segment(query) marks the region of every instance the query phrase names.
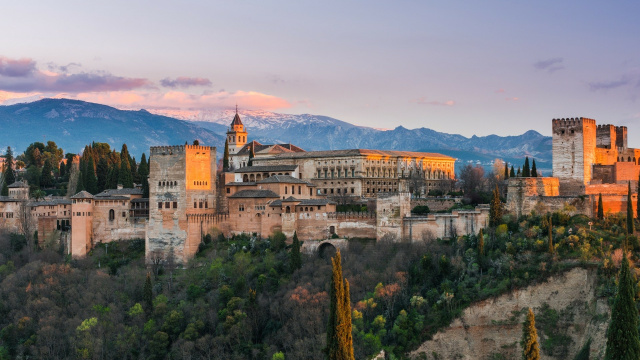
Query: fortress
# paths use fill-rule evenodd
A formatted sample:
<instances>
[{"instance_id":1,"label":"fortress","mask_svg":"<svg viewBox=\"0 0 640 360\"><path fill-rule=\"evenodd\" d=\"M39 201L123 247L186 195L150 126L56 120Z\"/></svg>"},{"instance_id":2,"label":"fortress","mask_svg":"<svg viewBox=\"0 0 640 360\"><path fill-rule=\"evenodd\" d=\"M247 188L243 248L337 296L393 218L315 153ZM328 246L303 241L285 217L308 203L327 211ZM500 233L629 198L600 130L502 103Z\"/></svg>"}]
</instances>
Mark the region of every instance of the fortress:
<instances>
[{"instance_id":1,"label":"fortress","mask_svg":"<svg viewBox=\"0 0 640 360\"><path fill-rule=\"evenodd\" d=\"M507 209L519 215L526 214L535 209L549 211L558 210L567 204L576 207L577 211L592 217L597 209L597 198L602 195L604 211L613 213L624 211L626 207L628 184L631 182L633 207L637 201L637 185L640 172L640 149L629 148L627 144L627 128L623 126L605 125L596 125L596 120L581 117L580 118L552 119L552 127L553 177L537 178L512 178L508 180Z\"/></svg>"},{"instance_id":2,"label":"fortress","mask_svg":"<svg viewBox=\"0 0 640 360\"><path fill-rule=\"evenodd\" d=\"M415 216L411 214L411 193L425 194L432 189L449 190L453 184L455 159L441 154L413 152L357 149L328 151L306 151L292 144L264 145L247 139L248 135L237 112L228 131L230 170L218 172L215 147L192 145L150 147L149 199L142 198L141 189L112 189L93 195L85 191L76 194L69 199L53 198L38 202L28 201L28 185L17 183L11 186L10 197L0 197L0 215L7 219L2 228L21 233L25 210L32 228L39 230L40 239L57 236L65 245L66 251L76 257L85 256L97 243L140 238L145 238L147 262L175 261L183 264L195 255L204 235L220 233L226 236L242 233L253 233L264 237L281 230L290 240L296 232L299 238L313 247L332 238L356 238L387 239L391 241L413 241L475 233L487 224L488 208ZM338 212L337 202L349 198L366 204L367 212Z\"/></svg>"}]
</instances>

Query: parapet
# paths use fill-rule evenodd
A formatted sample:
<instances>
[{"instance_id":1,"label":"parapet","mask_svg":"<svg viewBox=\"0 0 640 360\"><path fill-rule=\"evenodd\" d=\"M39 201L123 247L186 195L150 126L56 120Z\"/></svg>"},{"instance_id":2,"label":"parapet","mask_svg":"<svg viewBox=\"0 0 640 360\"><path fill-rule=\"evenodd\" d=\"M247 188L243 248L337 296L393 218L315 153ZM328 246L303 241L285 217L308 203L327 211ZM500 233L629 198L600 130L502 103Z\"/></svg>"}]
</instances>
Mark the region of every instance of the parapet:
<instances>
[{"instance_id":1,"label":"parapet","mask_svg":"<svg viewBox=\"0 0 640 360\"><path fill-rule=\"evenodd\" d=\"M215 147L199 145L176 145L172 146L154 146L150 147L150 155L171 155L175 153L183 153L187 150L195 150L208 151L215 150Z\"/></svg>"},{"instance_id":2,"label":"parapet","mask_svg":"<svg viewBox=\"0 0 640 360\"><path fill-rule=\"evenodd\" d=\"M552 122L554 129L555 127L578 126L583 124L587 124L596 125L596 121L593 119L581 117L577 117L575 118L569 118L553 119Z\"/></svg>"}]
</instances>

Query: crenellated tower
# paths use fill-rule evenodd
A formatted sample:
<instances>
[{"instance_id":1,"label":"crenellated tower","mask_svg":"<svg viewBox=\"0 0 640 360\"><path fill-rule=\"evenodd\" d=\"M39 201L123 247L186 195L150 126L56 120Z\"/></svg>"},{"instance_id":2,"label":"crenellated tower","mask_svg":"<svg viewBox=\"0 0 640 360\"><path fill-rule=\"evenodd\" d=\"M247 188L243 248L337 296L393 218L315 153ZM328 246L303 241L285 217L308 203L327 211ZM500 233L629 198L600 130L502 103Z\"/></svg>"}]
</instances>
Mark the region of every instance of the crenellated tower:
<instances>
[{"instance_id":1,"label":"crenellated tower","mask_svg":"<svg viewBox=\"0 0 640 360\"><path fill-rule=\"evenodd\" d=\"M592 167L596 160L595 148L596 148L597 130L596 123L594 119L579 117L580 118L553 119L552 124L553 177L559 177L561 190L578 190L573 187L582 187L590 182L592 177ZM603 128L602 132L606 132Z\"/></svg>"},{"instance_id":2,"label":"crenellated tower","mask_svg":"<svg viewBox=\"0 0 640 360\"><path fill-rule=\"evenodd\" d=\"M247 142L248 133L247 133L238 113L237 106L236 104L236 112L232 122L227 133L227 140L229 147L229 154L234 155L238 153Z\"/></svg>"}]
</instances>

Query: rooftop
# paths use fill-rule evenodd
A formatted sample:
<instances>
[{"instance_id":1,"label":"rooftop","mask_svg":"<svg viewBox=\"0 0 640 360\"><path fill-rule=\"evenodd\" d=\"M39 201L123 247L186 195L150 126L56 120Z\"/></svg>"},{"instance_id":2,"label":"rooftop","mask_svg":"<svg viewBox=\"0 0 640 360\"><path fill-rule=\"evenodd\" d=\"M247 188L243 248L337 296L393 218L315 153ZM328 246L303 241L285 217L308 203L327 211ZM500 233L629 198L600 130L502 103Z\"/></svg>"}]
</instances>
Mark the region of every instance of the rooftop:
<instances>
[{"instance_id":1,"label":"rooftop","mask_svg":"<svg viewBox=\"0 0 640 360\"><path fill-rule=\"evenodd\" d=\"M455 158L445 155L437 153L416 152L408 151L382 150L358 149L349 149L345 150L331 150L319 151L297 152L292 152L279 154L275 154L270 158L276 158L280 159L289 158L312 158L335 157L366 156L393 157L404 157L425 158L447 160L454 161ZM255 159L259 161L263 159Z\"/></svg>"},{"instance_id":2,"label":"rooftop","mask_svg":"<svg viewBox=\"0 0 640 360\"><path fill-rule=\"evenodd\" d=\"M277 194L270 190L242 190L229 197L230 198L280 198Z\"/></svg>"},{"instance_id":3,"label":"rooftop","mask_svg":"<svg viewBox=\"0 0 640 360\"><path fill-rule=\"evenodd\" d=\"M300 179L293 177L289 175L274 175L259 181L257 181L257 184L276 183L285 183L304 184L308 186L315 186L315 185Z\"/></svg>"},{"instance_id":4,"label":"rooftop","mask_svg":"<svg viewBox=\"0 0 640 360\"><path fill-rule=\"evenodd\" d=\"M17 181L13 183L12 184L7 186L7 188L27 188L29 187L28 184L22 181Z\"/></svg>"},{"instance_id":5,"label":"rooftop","mask_svg":"<svg viewBox=\"0 0 640 360\"><path fill-rule=\"evenodd\" d=\"M272 166L248 166L240 168L233 171L236 173L240 173L261 172L284 171L294 171L299 167L296 165L274 165Z\"/></svg>"},{"instance_id":6,"label":"rooftop","mask_svg":"<svg viewBox=\"0 0 640 360\"><path fill-rule=\"evenodd\" d=\"M104 196L125 195L141 195L143 194L143 190L138 188L123 188L119 189L107 189L102 192L98 194L95 195L97 196Z\"/></svg>"},{"instance_id":7,"label":"rooftop","mask_svg":"<svg viewBox=\"0 0 640 360\"><path fill-rule=\"evenodd\" d=\"M94 197L93 195L84 190L80 192L72 196L71 195L71 199L93 199Z\"/></svg>"}]
</instances>

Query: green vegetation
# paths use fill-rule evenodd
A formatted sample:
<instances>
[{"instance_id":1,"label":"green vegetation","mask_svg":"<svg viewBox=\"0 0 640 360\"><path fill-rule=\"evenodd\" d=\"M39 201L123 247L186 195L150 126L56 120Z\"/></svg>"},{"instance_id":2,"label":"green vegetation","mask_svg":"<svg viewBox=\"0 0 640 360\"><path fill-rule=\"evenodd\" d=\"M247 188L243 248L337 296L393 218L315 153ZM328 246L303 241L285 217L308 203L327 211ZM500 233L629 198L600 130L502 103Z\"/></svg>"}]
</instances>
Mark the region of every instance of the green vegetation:
<instances>
[{"instance_id":1,"label":"green vegetation","mask_svg":"<svg viewBox=\"0 0 640 360\"><path fill-rule=\"evenodd\" d=\"M523 351L522 360L539 360L540 358L539 352L537 331L535 325L535 317L533 311L529 307L527 316L525 321L523 325L523 333L522 337L521 344Z\"/></svg>"},{"instance_id":2,"label":"green vegetation","mask_svg":"<svg viewBox=\"0 0 640 360\"><path fill-rule=\"evenodd\" d=\"M327 326L326 354L326 358L330 360L354 360L354 355L352 333L351 305L349 284L348 280L342 277L341 251L337 251L336 255L331 259L332 263L332 274L330 288L330 297L329 318Z\"/></svg>"},{"instance_id":3,"label":"green vegetation","mask_svg":"<svg viewBox=\"0 0 640 360\"><path fill-rule=\"evenodd\" d=\"M428 206L426 205L417 205L419 206L415 206L412 210L411 213L415 215L426 215L430 213L430 210Z\"/></svg>"}]
</instances>

